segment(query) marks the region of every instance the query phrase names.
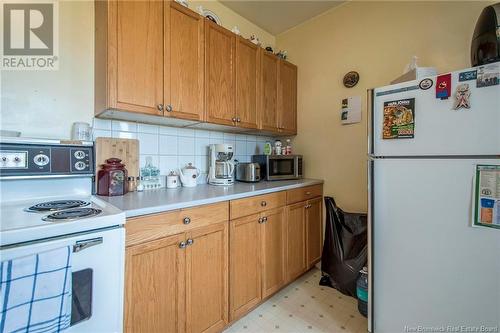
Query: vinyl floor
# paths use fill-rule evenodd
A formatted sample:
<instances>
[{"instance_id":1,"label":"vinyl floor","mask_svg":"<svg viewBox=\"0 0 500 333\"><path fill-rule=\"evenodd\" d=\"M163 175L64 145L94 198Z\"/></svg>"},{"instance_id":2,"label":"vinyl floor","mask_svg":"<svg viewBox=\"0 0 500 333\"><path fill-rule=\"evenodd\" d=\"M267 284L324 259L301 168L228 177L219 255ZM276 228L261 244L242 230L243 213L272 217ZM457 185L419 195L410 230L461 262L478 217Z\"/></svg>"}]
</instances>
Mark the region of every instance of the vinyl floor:
<instances>
[{"instance_id":1,"label":"vinyl floor","mask_svg":"<svg viewBox=\"0 0 500 333\"><path fill-rule=\"evenodd\" d=\"M367 319L358 312L356 299L342 294L335 289L318 285L321 275L319 270L314 268L262 304L244 317L240 319L224 331L224 333L260 333L275 332L298 333L324 332L337 333L367 333Z\"/></svg>"}]
</instances>

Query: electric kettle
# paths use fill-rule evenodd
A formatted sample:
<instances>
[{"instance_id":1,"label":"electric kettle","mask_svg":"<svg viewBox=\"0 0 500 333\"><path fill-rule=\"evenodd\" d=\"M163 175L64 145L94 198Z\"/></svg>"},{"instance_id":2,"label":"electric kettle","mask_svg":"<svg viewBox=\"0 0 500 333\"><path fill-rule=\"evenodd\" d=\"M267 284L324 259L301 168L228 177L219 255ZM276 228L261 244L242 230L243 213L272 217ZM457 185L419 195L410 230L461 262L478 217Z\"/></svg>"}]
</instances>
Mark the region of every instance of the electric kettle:
<instances>
[{"instance_id":1,"label":"electric kettle","mask_svg":"<svg viewBox=\"0 0 500 333\"><path fill-rule=\"evenodd\" d=\"M188 165L181 169L179 169L179 174L181 182L183 187L195 187L197 184L197 180L200 176L200 170L192 165L192 163L188 163Z\"/></svg>"}]
</instances>

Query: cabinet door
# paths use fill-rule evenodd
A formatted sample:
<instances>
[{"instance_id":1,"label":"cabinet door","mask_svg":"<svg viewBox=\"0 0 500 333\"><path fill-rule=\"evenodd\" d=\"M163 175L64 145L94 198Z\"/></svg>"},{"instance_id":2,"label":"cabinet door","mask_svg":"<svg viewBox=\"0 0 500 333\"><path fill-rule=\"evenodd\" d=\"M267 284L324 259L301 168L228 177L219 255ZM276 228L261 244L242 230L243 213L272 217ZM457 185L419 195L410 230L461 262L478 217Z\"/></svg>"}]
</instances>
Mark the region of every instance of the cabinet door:
<instances>
[{"instance_id":1,"label":"cabinet door","mask_svg":"<svg viewBox=\"0 0 500 333\"><path fill-rule=\"evenodd\" d=\"M259 87L260 57L260 47L240 37L236 39L236 64L235 68L236 74L236 111L237 125L241 127L253 129L258 128L257 120Z\"/></svg>"},{"instance_id":2,"label":"cabinet door","mask_svg":"<svg viewBox=\"0 0 500 333\"><path fill-rule=\"evenodd\" d=\"M235 72L234 68L236 36L231 32L206 19L205 22L205 98L206 118L208 122L225 125L236 125L232 118L235 118Z\"/></svg>"},{"instance_id":3,"label":"cabinet door","mask_svg":"<svg viewBox=\"0 0 500 333\"><path fill-rule=\"evenodd\" d=\"M253 307L259 303L261 299L261 264L260 260L261 246L261 225L259 222L260 215L256 214L230 221L230 319L233 321L246 313Z\"/></svg>"},{"instance_id":4,"label":"cabinet door","mask_svg":"<svg viewBox=\"0 0 500 333\"><path fill-rule=\"evenodd\" d=\"M186 258L186 305L187 313L186 324L188 333L213 332L220 332L228 322L228 221L196 229L188 233L187 237Z\"/></svg>"},{"instance_id":5,"label":"cabinet door","mask_svg":"<svg viewBox=\"0 0 500 333\"><path fill-rule=\"evenodd\" d=\"M308 267L312 267L314 264L320 260L322 251L322 237L323 230L322 223L322 198L320 197L315 199L309 200L307 205L306 212L307 243L307 257Z\"/></svg>"},{"instance_id":6,"label":"cabinet door","mask_svg":"<svg viewBox=\"0 0 500 333\"><path fill-rule=\"evenodd\" d=\"M305 210L306 202L303 202L288 206L287 233L287 277L288 281L293 280L307 270L306 253L306 239L305 216Z\"/></svg>"},{"instance_id":7,"label":"cabinet door","mask_svg":"<svg viewBox=\"0 0 500 333\"><path fill-rule=\"evenodd\" d=\"M203 103L204 49L203 44L204 20L202 16L172 1L165 10L165 69L164 74L165 89L164 93L165 109L164 116L193 120L203 120Z\"/></svg>"},{"instance_id":8,"label":"cabinet door","mask_svg":"<svg viewBox=\"0 0 500 333\"><path fill-rule=\"evenodd\" d=\"M262 226L262 281L262 297L264 298L274 293L284 285L285 281L285 217L284 219L285 211L283 207L279 209L271 210L262 213L262 216L265 220Z\"/></svg>"},{"instance_id":9,"label":"cabinet door","mask_svg":"<svg viewBox=\"0 0 500 333\"><path fill-rule=\"evenodd\" d=\"M180 234L126 248L126 280L125 303L125 331L130 333L141 332L184 332L185 294L185 251L179 247L179 243L184 240L185 234Z\"/></svg>"},{"instance_id":10,"label":"cabinet door","mask_svg":"<svg viewBox=\"0 0 500 333\"><path fill-rule=\"evenodd\" d=\"M297 120L297 67L294 65L285 61L280 61L279 80L279 86L278 93L279 91L278 123L281 132L292 134L296 134L297 130L296 124Z\"/></svg>"},{"instance_id":11,"label":"cabinet door","mask_svg":"<svg viewBox=\"0 0 500 333\"><path fill-rule=\"evenodd\" d=\"M262 53L261 78L261 99L260 122L261 129L269 131L278 131L278 80L279 58L272 54L265 52Z\"/></svg>"},{"instance_id":12,"label":"cabinet door","mask_svg":"<svg viewBox=\"0 0 500 333\"><path fill-rule=\"evenodd\" d=\"M158 105L163 104L163 11L164 3L160 1L146 0L148 1L116 1L116 7L117 14L116 41L116 93L110 92L110 95L116 97L115 103L111 102L117 108L137 112L152 114L159 114Z\"/></svg>"}]
</instances>

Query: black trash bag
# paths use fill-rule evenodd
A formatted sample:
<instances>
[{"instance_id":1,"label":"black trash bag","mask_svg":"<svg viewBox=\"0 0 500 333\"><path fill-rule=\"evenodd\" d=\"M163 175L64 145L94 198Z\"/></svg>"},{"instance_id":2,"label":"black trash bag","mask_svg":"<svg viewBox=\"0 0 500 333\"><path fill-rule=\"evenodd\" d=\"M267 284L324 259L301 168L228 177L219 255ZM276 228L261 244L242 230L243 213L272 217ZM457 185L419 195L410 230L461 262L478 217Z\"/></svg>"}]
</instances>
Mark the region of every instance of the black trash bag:
<instances>
[{"instance_id":1,"label":"black trash bag","mask_svg":"<svg viewBox=\"0 0 500 333\"><path fill-rule=\"evenodd\" d=\"M332 197L325 197L326 212L327 216L326 222L325 239L323 247L321 263L321 270L328 275L330 281L326 281L328 277L323 277L320 283L324 285L330 285L344 294L356 297L356 282L359 275L359 271L366 265L368 249L367 240L367 215L358 213L347 213L337 207Z\"/></svg>"}]
</instances>

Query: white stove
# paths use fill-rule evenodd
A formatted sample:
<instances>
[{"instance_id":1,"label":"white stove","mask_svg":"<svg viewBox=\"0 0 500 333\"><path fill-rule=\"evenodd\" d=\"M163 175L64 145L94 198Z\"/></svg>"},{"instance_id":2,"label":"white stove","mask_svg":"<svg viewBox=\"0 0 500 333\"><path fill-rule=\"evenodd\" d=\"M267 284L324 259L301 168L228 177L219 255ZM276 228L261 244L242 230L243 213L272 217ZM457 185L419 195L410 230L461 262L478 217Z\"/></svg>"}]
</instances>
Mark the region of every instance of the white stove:
<instances>
[{"instance_id":1,"label":"white stove","mask_svg":"<svg viewBox=\"0 0 500 333\"><path fill-rule=\"evenodd\" d=\"M121 332L123 317L123 295L125 240L125 214L113 206L92 195L94 171L94 151L92 142L73 143L56 140L42 140L11 138L0 138L0 261L2 262L63 247L69 247L72 251L72 302L71 325L66 332Z\"/></svg>"}]
</instances>

